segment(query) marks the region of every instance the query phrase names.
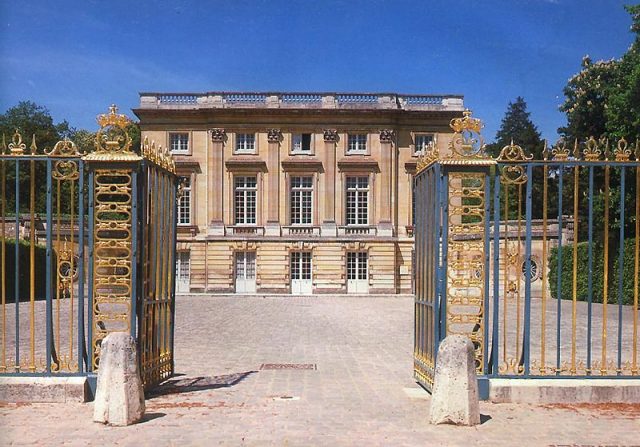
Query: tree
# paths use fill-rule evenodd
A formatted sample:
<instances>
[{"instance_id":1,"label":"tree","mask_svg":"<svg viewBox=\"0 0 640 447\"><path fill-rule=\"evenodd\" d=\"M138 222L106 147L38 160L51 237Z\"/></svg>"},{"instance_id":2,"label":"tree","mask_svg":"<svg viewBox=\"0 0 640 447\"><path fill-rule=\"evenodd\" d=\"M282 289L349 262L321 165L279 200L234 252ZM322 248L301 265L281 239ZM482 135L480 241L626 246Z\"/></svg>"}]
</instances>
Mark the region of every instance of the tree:
<instances>
[{"instance_id":1,"label":"tree","mask_svg":"<svg viewBox=\"0 0 640 447\"><path fill-rule=\"evenodd\" d=\"M591 136L617 138L623 137L632 142L640 137L640 5L624 7L632 16L631 32L635 33L635 39L628 51L619 59L593 62L588 55L583 58L581 71L571 78L564 89L565 100L559 109L567 114L567 126L557 129L568 140L578 139L583 140Z\"/></svg>"},{"instance_id":2,"label":"tree","mask_svg":"<svg viewBox=\"0 0 640 447\"><path fill-rule=\"evenodd\" d=\"M534 159L541 160L544 146L541 136L537 128L530 119L530 114L527 110L527 105L523 97L517 97L515 101L509 103L500 128L497 132L495 142L487 146L487 152L494 157L498 157L503 148L513 143L522 147L526 154L532 154ZM504 204L506 192L512 204L516 199L519 187L521 195L523 186L513 186L504 183L500 191L500 201ZM542 179L535 175L532 185L534 197L540 197L542 193ZM517 205L510 207L508 219L518 219L518 209ZM533 218L540 218L542 212L539 206L533 208ZM524 212L524 206L520 207L520 218Z\"/></svg>"},{"instance_id":3,"label":"tree","mask_svg":"<svg viewBox=\"0 0 640 447\"><path fill-rule=\"evenodd\" d=\"M68 129L68 124L64 122L56 125L47 109L29 101L24 101L9 109L0 116L0 132L8 145L11 141L16 131L20 132L26 146L25 153L29 153L31 142L34 136L37 146L37 154L43 154L45 149L50 150L60 138L60 133ZM27 212L29 208L29 191L31 175L30 163L21 162L19 166L20 170L18 184L20 192L19 202L20 206L20 212ZM42 163L35 163L36 210L44 213L46 196L46 165ZM5 171L6 203L6 212L11 213L15 208L15 171L13 162L6 162L4 167Z\"/></svg>"},{"instance_id":4,"label":"tree","mask_svg":"<svg viewBox=\"0 0 640 447\"><path fill-rule=\"evenodd\" d=\"M496 135L495 142L487 146L487 150L493 157L497 157L504 146L509 145L512 141L516 144L524 148L526 152L533 154L535 159L541 159L544 145L537 127L533 123L530 118L530 112L527 111L527 105L524 98L518 96L515 101L508 104L507 110L501 124L501 126Z\"/></svg>"}]
</instances>

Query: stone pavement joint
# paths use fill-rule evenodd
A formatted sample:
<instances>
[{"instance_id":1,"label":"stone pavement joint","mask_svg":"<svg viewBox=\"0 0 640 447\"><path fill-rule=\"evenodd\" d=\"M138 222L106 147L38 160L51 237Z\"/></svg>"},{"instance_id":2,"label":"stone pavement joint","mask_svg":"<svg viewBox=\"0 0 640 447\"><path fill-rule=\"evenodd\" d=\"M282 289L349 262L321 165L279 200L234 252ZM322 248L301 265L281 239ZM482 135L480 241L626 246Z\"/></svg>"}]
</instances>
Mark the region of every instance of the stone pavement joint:
<instances>
[{"instance_id":1,"label":"stone pavement joint","mask_svg":"<svg viewBox=\"0 0 640 447\"><path fill-rule=\"evenodd\" d=\"M128 427L111 427L92 423L93 404L0 404L0 445L69 445L202 446L219 445L353 446L370 445L390 446L437 445L451 446L640 445L640 403L624 406L546 406L480 403L481 424L475 427L433 426L428 424L429 397L412 379L413 325L413 300L409 297L305 297L195 296L178 298L176 313L176 376L155 391L146 401L147 412L142 422ZM317 370L258 370L266 363L317 364Z\"/></svg>"}]
</instances>

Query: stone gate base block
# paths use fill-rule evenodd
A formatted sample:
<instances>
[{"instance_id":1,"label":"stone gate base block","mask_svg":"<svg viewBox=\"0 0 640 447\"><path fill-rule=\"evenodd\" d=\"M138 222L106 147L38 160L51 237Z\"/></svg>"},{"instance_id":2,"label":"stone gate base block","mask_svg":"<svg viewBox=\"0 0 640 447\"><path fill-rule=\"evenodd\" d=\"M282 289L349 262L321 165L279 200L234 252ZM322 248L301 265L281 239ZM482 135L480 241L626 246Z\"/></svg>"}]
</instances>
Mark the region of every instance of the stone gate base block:
<instances>
[{"instance_id":1,"label":"stone gate base block","mask_svg":"<svg viewBox=\"0 0 640 447\"><path fill-rule=\"evenodd\" d=\"M130 425L142 419L145 411L145 403L142 383L139 373L136 353L135 340L127 333L119 332L110 334L102 341L93 419L96 422L106 423L110 425L123 426Z\"/></svg>"},{"instance_id":2,"label":"stone gate base block","mask_svg":"<svg viewBox=\"0 0 640 447\"><path fill-rule=\"evenodd\" d=\"M468 338L460 335L450 335L444 339L439 348L438 353L430 411L430 424L449 424L471 426L480 424L479 400L473 344Z\"/></svg>"}]
</instances>

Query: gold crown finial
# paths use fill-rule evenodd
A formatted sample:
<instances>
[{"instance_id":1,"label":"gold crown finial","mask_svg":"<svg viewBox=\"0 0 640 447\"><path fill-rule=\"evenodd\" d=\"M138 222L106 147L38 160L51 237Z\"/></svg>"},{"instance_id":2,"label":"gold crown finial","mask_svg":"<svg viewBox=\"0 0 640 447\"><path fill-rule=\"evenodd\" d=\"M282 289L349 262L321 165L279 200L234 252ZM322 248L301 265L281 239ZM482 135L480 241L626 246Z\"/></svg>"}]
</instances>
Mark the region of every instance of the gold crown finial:
<instances>
[{"instance_id":1,"label":"gold crown finial","mask_svg":"<svg viewBox=\"0 0 640 447\"><path fill-rule=\"evenodd\" d=\"M484 126L481 120L477 118L472 118L472 111L469 109L464 109L462 118L455 118L450 121L450 126L456 133L460 133L465 131L469 131L479 133Z\"/></svg>"},{"instance_id":2,"label":"gold crown finial","mask_svg":"<svg viewBox=\"0 0 640 447\"><path fill-rule=\"evenodd\" d=\"M104 128L110 126L115 126L119 127L123 129L129 125L131 121L126 115L122 114L118 114L118 107L113 103L109 108L109 113L103 114L98 115L96 119L101 128Z\"/></svg>"}]
</instances>

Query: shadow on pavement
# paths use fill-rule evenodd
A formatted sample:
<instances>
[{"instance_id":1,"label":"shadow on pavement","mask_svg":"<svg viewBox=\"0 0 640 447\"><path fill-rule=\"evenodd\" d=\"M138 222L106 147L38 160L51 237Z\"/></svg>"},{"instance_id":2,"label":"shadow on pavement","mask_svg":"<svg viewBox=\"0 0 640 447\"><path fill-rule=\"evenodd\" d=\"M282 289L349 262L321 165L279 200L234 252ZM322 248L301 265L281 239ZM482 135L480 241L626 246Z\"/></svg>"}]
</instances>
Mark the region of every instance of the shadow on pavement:
<instances>
[{"instance_id":1,"label":"shadow on pavement","mask_svg":"<svg viewBox=\"0 0 640 447\"><path fill-rule=\"evenodd\" d=\"M158 412L151 412L149 413L145 413L143 417L139 422L139 423L143 423L148 422L152 420L166 416L166 413Z\"/></svg>"},{"instance_id":2,"label":"shadow on pavement","mask_svg":"<svg viewBox=\"0 0 640 447\"><path fill-rule=\"evenodd\" d=\"M225 375L208 377L203 376L197 377L190 377L168 380L149 392L147 398L149 399L170 394L176 394L190 392L201 391L234 386L242 381L250 375L259 371L246 371L248 372L237 373Z\"/></svg>"}]
</instances>

